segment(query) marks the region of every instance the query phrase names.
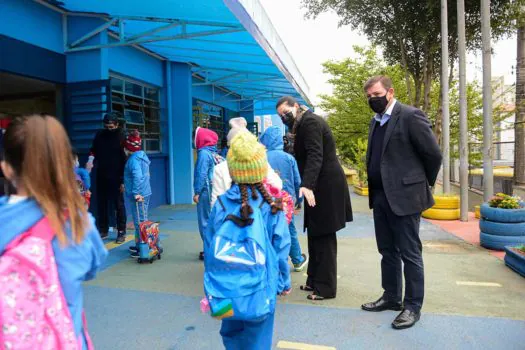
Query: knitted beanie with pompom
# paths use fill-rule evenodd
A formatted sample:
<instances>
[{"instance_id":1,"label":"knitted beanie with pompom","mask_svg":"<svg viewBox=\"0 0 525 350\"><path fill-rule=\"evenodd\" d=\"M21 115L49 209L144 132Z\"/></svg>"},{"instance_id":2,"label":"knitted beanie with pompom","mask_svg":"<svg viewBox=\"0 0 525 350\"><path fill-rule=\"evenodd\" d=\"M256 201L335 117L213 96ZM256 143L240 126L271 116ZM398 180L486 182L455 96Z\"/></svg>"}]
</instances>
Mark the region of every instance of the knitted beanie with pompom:
<instances>
[{"instance_id":1,"label":"knitted beanie with pompom","mask_svg":"<svg viewBox=\"0 0 525 350\"><path fill-rule=\"evenodd\" d=\"M232 139L229 151L227 155L227 162L230 174L234 182L238 184L252 184L261 183L267 175L268 165L265 147L259 143L254 135L248 132L241 132Z\"/></svg>"}]
</instances>

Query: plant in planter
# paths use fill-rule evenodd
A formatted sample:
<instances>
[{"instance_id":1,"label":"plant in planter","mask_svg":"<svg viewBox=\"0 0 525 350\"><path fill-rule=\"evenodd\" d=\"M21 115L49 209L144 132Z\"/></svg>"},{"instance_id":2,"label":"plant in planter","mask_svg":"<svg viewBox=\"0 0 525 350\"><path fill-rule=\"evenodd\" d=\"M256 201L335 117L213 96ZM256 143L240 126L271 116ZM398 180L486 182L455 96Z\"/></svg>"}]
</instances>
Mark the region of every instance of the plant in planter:
<instances>
[{"instance_id":1,"label":"plant in planter","mask_svg":"<svg viewBox=\"0 0 525 350\"><path fill-rule=\"evenodd\" d=\"M366 159L367 147L368 145L365 139L360 138L353 142L351 150L354 157L354 161L352 163L353 167L357 172L357 182L354 186L354 192L360 195L368 195L368 189L367 166Z\"/></svg>"},{"instance_id":2,"label":"plant in planter","mask_svg":"<svg viewBox=\"0 0 525 350\"><path fill-rule=\"evenodd\" d=\"M506 251L505 260L505 264L522 276L525 277L525 245L520 246L512 247L505 247L505 253Z\"/></svg>"},{"instance_id":3,"label":"plant in planter","mask_svg":"<svg viewBox=\"0 0 525 350\"><path fill-rule=\"evenodd\" d=\"M482 246L489 249L498 250L503 250L507 246L513 246L525 244L525 206L519 197L510 196L502 193L498 193L487 203L483 203L480 208L480 215L481 217L479 225L480 229L480 241Z\"/></svg>"}]
</instances>

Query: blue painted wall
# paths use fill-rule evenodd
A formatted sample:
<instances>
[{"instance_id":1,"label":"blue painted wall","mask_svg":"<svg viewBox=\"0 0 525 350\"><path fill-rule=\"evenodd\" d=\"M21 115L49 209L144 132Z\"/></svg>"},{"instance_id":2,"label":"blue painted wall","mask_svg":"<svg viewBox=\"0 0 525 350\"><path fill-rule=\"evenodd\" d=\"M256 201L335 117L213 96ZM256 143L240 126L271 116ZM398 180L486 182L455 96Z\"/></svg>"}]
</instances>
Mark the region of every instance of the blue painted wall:
<instances>
[{"instance_id":1,"label":"blue painted wall","mask_svg":"<svg viewBox=\"0 0 525 350\"><path fill-rule=\"evenodd\" d=\"M118 47L108 50L109 60L109 69L117 73L128 76L146 83L160 87L164 86L164 76L163 61L162 61L147 54L131 47Z\"/></svg>"},{"instance_id":2,"label":"blue painted wall","mask_svg":"<svg viewBox=\"0 0 525 350\"><path fill-rule=\"evenodd\" d=\"M168 195L167 188L167 157L164 155L156 154L150 154L147 156L151 159L150 170L151 178L152 194L150 206L154 208L158 206L167 204L168 200L167 195Z\"/></svg>"},{"instance_id":3,"label":"blue painted wall","mask_svg":"<svg viewBox=\"0 0 525 350\"><path fill-rule=\"evenodd\" d=\"M71 53L67 53L67 78L68 82L76 82L108 79L109 75L108 49L100 49L96 50L86 51ZM72 42L83 36L104 23L101 19L93 18L73 17L68 19L68 34L69 42ZM81 45L87 45L106 44L108 40L106 32L102 32Z\"/></svg>"},{"instance_id":4,"label":"blue painted wall","mask_svg":"<svg viewBox=\"0 0 525 350\"><path fill-rule=\"evenodd\" d=\"M239 111L240 102L227 102L229 101L239 99L234 95L225 96L227 93L217 88L213 88L210 84L205 86L192 86L192 94L194 98L202 100L222 107L227 108L233 111ZM202 83L202 81L194 78L192 83Z\"/></svg>"},{"instance_id":5,"label":"blue painted wall","mask_svg":"<svg viewBox=\"0 0 525 350\"><path fill-rule=\"evenodd\" d=\"M5 36L0 35L0 71L3 71L58 83L64 83L66 79L66 56L52 51Z\"/></svg>"},{"instance_id":6,"label":"blue painted wall","mask_svg":"<svg viewBox=\"0 0 525 350\"><path fill-rule=\"evenodd\" d=\"M254 102L252 101L242 101L240 104L241 110L239 115L243 117L248 121L246 122L250 123L254 122Z\"/></svg>"},{"instance_id":7,"label":"blue painted wall","mask_svg":"<svg viewBox=\"0 0 525 350\"><path fill-rule=\"evenodd\" d=\"M174 175L175 204L188 204L192 202L193 186L193 168L192 129L192 75L190 67L186 64L178 63L171 63L171 100L173 120L173 148L169 151L174 153L174 166L172 170Z\"/></svg>"},{"instance_id":8,"label":"blue painted wall","mask_svg":"<svg viewBox=\"0 0 525 350\"><path fill-rule=\"evenodd\" d=\"M33 1L25 0L2 0L0 3L0 12L2 16L0 23L0 33L25 42L59 53L63 53L62 15Z\"/></svg>"}]
</instances>

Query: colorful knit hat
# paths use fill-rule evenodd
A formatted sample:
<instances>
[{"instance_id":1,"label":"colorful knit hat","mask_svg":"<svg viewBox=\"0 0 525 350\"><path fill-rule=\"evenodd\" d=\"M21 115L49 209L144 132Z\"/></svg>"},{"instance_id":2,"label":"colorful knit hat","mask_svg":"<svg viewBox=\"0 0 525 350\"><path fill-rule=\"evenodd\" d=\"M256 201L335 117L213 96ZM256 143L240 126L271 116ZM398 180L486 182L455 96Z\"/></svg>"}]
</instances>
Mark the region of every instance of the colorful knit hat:
<instances>
[{"instance_id":1,"label":"colorful knit hat","mask_svg":"<svg viewBox=\"0 0 525 350\"><path fill-rule=\"evenodd\" d=\"M268 165L265 147L259 143L254 135L248 132L241 132L232 140L229 151L227 155L227 162L230 174L234 182L238 184L250 184L261 183L267 175Z\"/></svg>"},{"instance_id":2,"label":"colorful knit hat","mask_svg":"<svg viewBox=\"0 0 525 350\"><path fill-rule=\"evenodd\" d=\"M125 141L124 145L127 150L131 152L136 152L141 150L142 146L142 140L140 136L140 133L136 130L132 130L128 135Z\"/></svg>"}]
</instances>

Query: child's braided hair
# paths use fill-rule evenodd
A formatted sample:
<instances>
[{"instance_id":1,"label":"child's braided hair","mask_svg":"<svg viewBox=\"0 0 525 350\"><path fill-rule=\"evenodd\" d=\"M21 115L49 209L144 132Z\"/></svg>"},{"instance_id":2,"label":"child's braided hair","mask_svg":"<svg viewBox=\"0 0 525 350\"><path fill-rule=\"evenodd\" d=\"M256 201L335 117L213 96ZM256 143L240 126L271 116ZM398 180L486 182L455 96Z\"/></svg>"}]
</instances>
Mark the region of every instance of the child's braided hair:
<instances>
[{"instance_id":1,"label":"child's braided hair","mask_svg":"<svg viewBox=\"0 0 525 350\"><path fill-rule=\"evenodd\" d=\"M241 203L240 218L233 215L227 216L238 225L243 227L249 225L253 224L253 219L249 217L253 214L253 209L249 203L248 196L249 198L248 189L249 187L251 191L251 196L253 200L258 199L258 192L262 195L266 203L270 204L272 214L275 214L283 210L282 199L274 199L268 192L262 183L248 185L244 184L239 185L241 193Z\"/></svg>"}]
</instances>

